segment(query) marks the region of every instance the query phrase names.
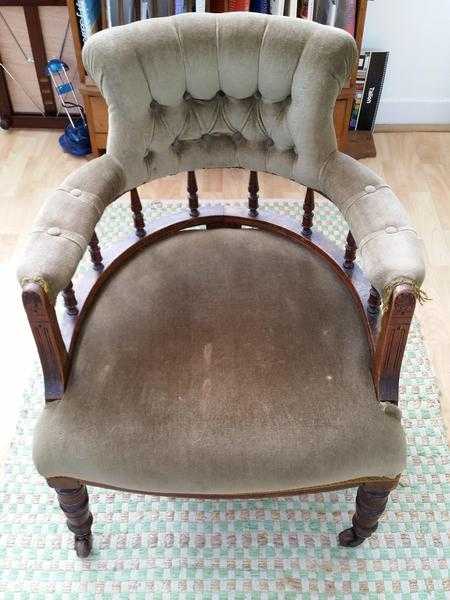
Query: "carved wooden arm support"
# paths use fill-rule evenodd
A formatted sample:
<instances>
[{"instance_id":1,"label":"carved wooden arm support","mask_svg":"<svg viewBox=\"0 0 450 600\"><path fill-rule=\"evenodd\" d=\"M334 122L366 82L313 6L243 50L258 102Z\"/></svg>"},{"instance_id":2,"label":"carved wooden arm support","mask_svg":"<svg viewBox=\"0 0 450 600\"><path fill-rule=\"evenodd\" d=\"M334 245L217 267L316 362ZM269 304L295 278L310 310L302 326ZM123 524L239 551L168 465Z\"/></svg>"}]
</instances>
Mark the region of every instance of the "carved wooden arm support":
<instances>
[{"instance_id":1,"label":"carved wooden arm support","mask_svg":"<svg viewBox=\"0 0 450 600\"><path fill-rule=\"evenodd\" d=\"M403 356L416 302L416 294L412 286L407 284L401 284L394 288L389 305L385 310L382 317L381 328L376 344L373 365L373 376L379 399L382 402L398 403L399 379Z\"/></svg>"},{"instance_id":2,"label":"carved wooden arm support","mask_svg":"<svg viewBox=\"0 0 450 600\"><path fill-rule=\"evenodd\" d=\"M67 377L68 355L61 334L54 307L44 289L38 283L28 283L23 287L22 299L37 347L43 371L46 401L60 399L64 392Z\"/></svg>"}]
</instances>

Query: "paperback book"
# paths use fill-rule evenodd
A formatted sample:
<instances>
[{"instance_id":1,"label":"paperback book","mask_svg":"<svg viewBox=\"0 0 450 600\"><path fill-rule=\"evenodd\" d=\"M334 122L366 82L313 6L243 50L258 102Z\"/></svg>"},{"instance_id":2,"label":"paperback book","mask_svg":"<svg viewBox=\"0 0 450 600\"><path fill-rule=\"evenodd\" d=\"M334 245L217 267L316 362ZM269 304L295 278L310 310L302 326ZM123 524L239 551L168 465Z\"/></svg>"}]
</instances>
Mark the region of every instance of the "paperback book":
<instances>
[{"instance_id":1,"label":"paperback book","mask_svg":"<svg viewBox=\"0 0 450 600\"><path fill-rule=\"evenodd\" d=\"M359 59L354 102L350 123L350 130L367 131L373 131L374 126L383 88L389 53L385 51L371 51L367 50L362 52Z\"/></svg>"}]
</instances>

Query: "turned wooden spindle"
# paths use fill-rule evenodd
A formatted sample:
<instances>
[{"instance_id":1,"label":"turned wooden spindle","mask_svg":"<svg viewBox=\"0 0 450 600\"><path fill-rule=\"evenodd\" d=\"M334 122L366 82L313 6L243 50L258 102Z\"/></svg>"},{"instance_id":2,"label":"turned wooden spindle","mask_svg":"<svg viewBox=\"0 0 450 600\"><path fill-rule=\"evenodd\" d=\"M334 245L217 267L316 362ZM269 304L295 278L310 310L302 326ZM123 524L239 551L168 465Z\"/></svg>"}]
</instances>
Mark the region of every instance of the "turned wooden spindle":
<instances>
[{"instance_id":1,"label":"turned wooden spindle","mask_svg":"<svg viewBox=\"0 0 450 600\"><path fill-rule=\"evenodd\" d=\"M344 260L343 265L344 269L348 270L352 270L354 267L354 263L356 256L356 252L357 246L353 236L351 232L349 231L346 241Z\"/></svg>"},{"instance_id":2,"label":"turned wooden spindle","mask_svg":"<svg viewBox=\"0 0 450 600\"><path fill-rule=\"evenodd\" d=\"M144 217L142 211L142 205L136 188L130 189L131 204L131 208L133 215L134 225L137 237L140 238L144 237L146 234Z\"/></svg>"},{"instance_id":3,"label":"turned wooden spindle","mask_svg":"<svg viewBox=\"0 0 450 600\"><path fill-rule=\"evenodd\" d=\"M104 267L103 262L103 258L100 249L98 238L94 230L91 240L89 244L89 249L91 260L94 270L98 271L102 271Z\"/></svg>"},{"instance_id":4,"label":"turned wooden spindle","mask_svg":"<svg viewBox=\"0 0 450 600\"><path fill-rule=\"evenodd\" d=\"M376 289L372 285L369 295L367 303L367 311L370 315L374 316L378 315L380 309L381 303L381 299L380 295Z\"/></svg>"},{"instance_id":5,"label":"turned wooden spindle","mask_svg":"<svg viewBox=\"0 0 450 600\"><path fill-rule=\"evenodd\" d=\"M78 311L77 301L73 287L72 281L70 281L67 287L62 290L62 292L65 308L66 306L66 311L69 315L74 316L78 314L79 310Z\"/></svg>"},{"instance_id":6,"label":"turned wooden spindle","mask_svg":"<svg viewBox=\"0 0 450 600\"><path fill-rule=\"evenodd\" d=\"M259 202L259 198L258 194L259 190L258 173L255 171L250 171L248 190L249 195L248 200L249 215L255 218L258 214Z\"/></svg>"},{"instance_id":7,"label":"turned wooden spindle","mask_svg":"<svg viewBox=\"0 0 450 600\"><path fill-rule=\"evenodd\" d=\"M302 233L309 238L312 234L312 230L314 211L315 206L314 199L314 192L311 188L307 188L307 189L303 206L302 232Z\"/></svg>"},{"instance_id":8,"label":"turned wooden spindle","mask_svg":"<svg viewBox=\"0 0 450 600\"><path fill-rule=\"evenodd\" d=\"M198 198L198 188L196 178L195 171L187 171L187 185L188 199L190 214L193 218L199 215L199 211L198 209L199 205Z\"/></svg>"}]
</instances>

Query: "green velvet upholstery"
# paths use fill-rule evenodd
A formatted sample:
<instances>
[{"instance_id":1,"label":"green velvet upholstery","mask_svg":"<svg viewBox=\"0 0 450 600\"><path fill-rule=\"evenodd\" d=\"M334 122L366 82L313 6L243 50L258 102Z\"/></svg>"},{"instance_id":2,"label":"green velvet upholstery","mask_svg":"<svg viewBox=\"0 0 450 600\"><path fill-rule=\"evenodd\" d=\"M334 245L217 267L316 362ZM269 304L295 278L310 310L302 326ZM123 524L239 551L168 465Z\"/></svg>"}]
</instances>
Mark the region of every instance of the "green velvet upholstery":
<instances>
[{"instance_id":1,"label":"green velvet upholstery","mask_svg":"<svg viewBox=\"0 0 450 600\"><path fill-rule=\"evenodd\" d=\"M111 486L150 492L200 494L239 494L289 490L344 482L364 477L395 477L405 466L405 443L398 407L377 402L370 371L370 353L362 319L346 286L322 259L296 243L270 233L253 230L223 229L185 232L149 246L121 268L103 288L84 325L64 398L47 404L40 417L35 433L34 458L38 470L44 477L67 476Z\"/></svg>"},{"instance_id":2,"label":"green velvet upholstery","mask_svg":"<svg viewBox=\"0 0 450 600\"><path fill-rule=\"evenodd\" d=\"M357 54L354 40L344 31L299 19L248 13L207 14L194 13L139 22L99 32L86 43L83 54L86 68L98 85L108 105L109 123L107 154L70 176L51 197L39 216L19 269L21 283L31 280L44 281L53 298L69 282L104 207L122 193L147 181L183 171L212 167L238 167L277 174L323 192L341 209L359 246L366 275L381 294L396 279L407 279L420 286L424 276L424 266L419 241L400 202L383 180L367 168L337 150L333 121L333 110L336 98L351 72Z\"/></svg>"}]
</instances>

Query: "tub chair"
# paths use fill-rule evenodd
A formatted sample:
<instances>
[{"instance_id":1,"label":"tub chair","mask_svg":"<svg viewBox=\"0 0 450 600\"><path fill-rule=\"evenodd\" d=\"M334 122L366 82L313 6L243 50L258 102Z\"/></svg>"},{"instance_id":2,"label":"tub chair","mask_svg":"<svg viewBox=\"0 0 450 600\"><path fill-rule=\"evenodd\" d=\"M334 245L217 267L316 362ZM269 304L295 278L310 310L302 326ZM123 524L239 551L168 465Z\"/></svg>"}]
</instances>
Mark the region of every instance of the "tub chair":
<instances>
[{"instance_id":1,"label":"tub chair","mask_svg":"<svg viewBox=\"0 0 450 600\"><path fill-rule=\"evenodd\" d=\"M56 492L79 556L86 557L92 548L91 521L86 485L168 496L227 498L274 496L358 487L353 523L338 535L341 546L356 546L372 534L405 465L405 439L398 406L399 375L410 323L425 273L419 241L398 198L380 177L337 149L332 113L337 95L355 67L357 52L353 39L341 30L298 19L249 13L201 14L194 13L133 23L97 33L86 42L82 59L109 106L108 151L70 174L47 199L31 231L18 270L25 307L40 356L45 384L45 404L36 425L33 450L36 468ZM194 170L210 168L241 168L249 171L249 207L202 206ZM179 172L187 172L186 209L155 221L145 222L137 186ZM298 220L266 212L258 201L258 171L275 174L306 186ZM127 192L131 194L131 237L109 248L102 248L94 229L106 207ZM347 244L340 249L313 228L314 195L316 191L338 206L349 225ZM74 289L72 279L82 256L88 248L93 266ZM59 318L54 303L61 293L67 309Z\"/></svg>"}]
</instances>

